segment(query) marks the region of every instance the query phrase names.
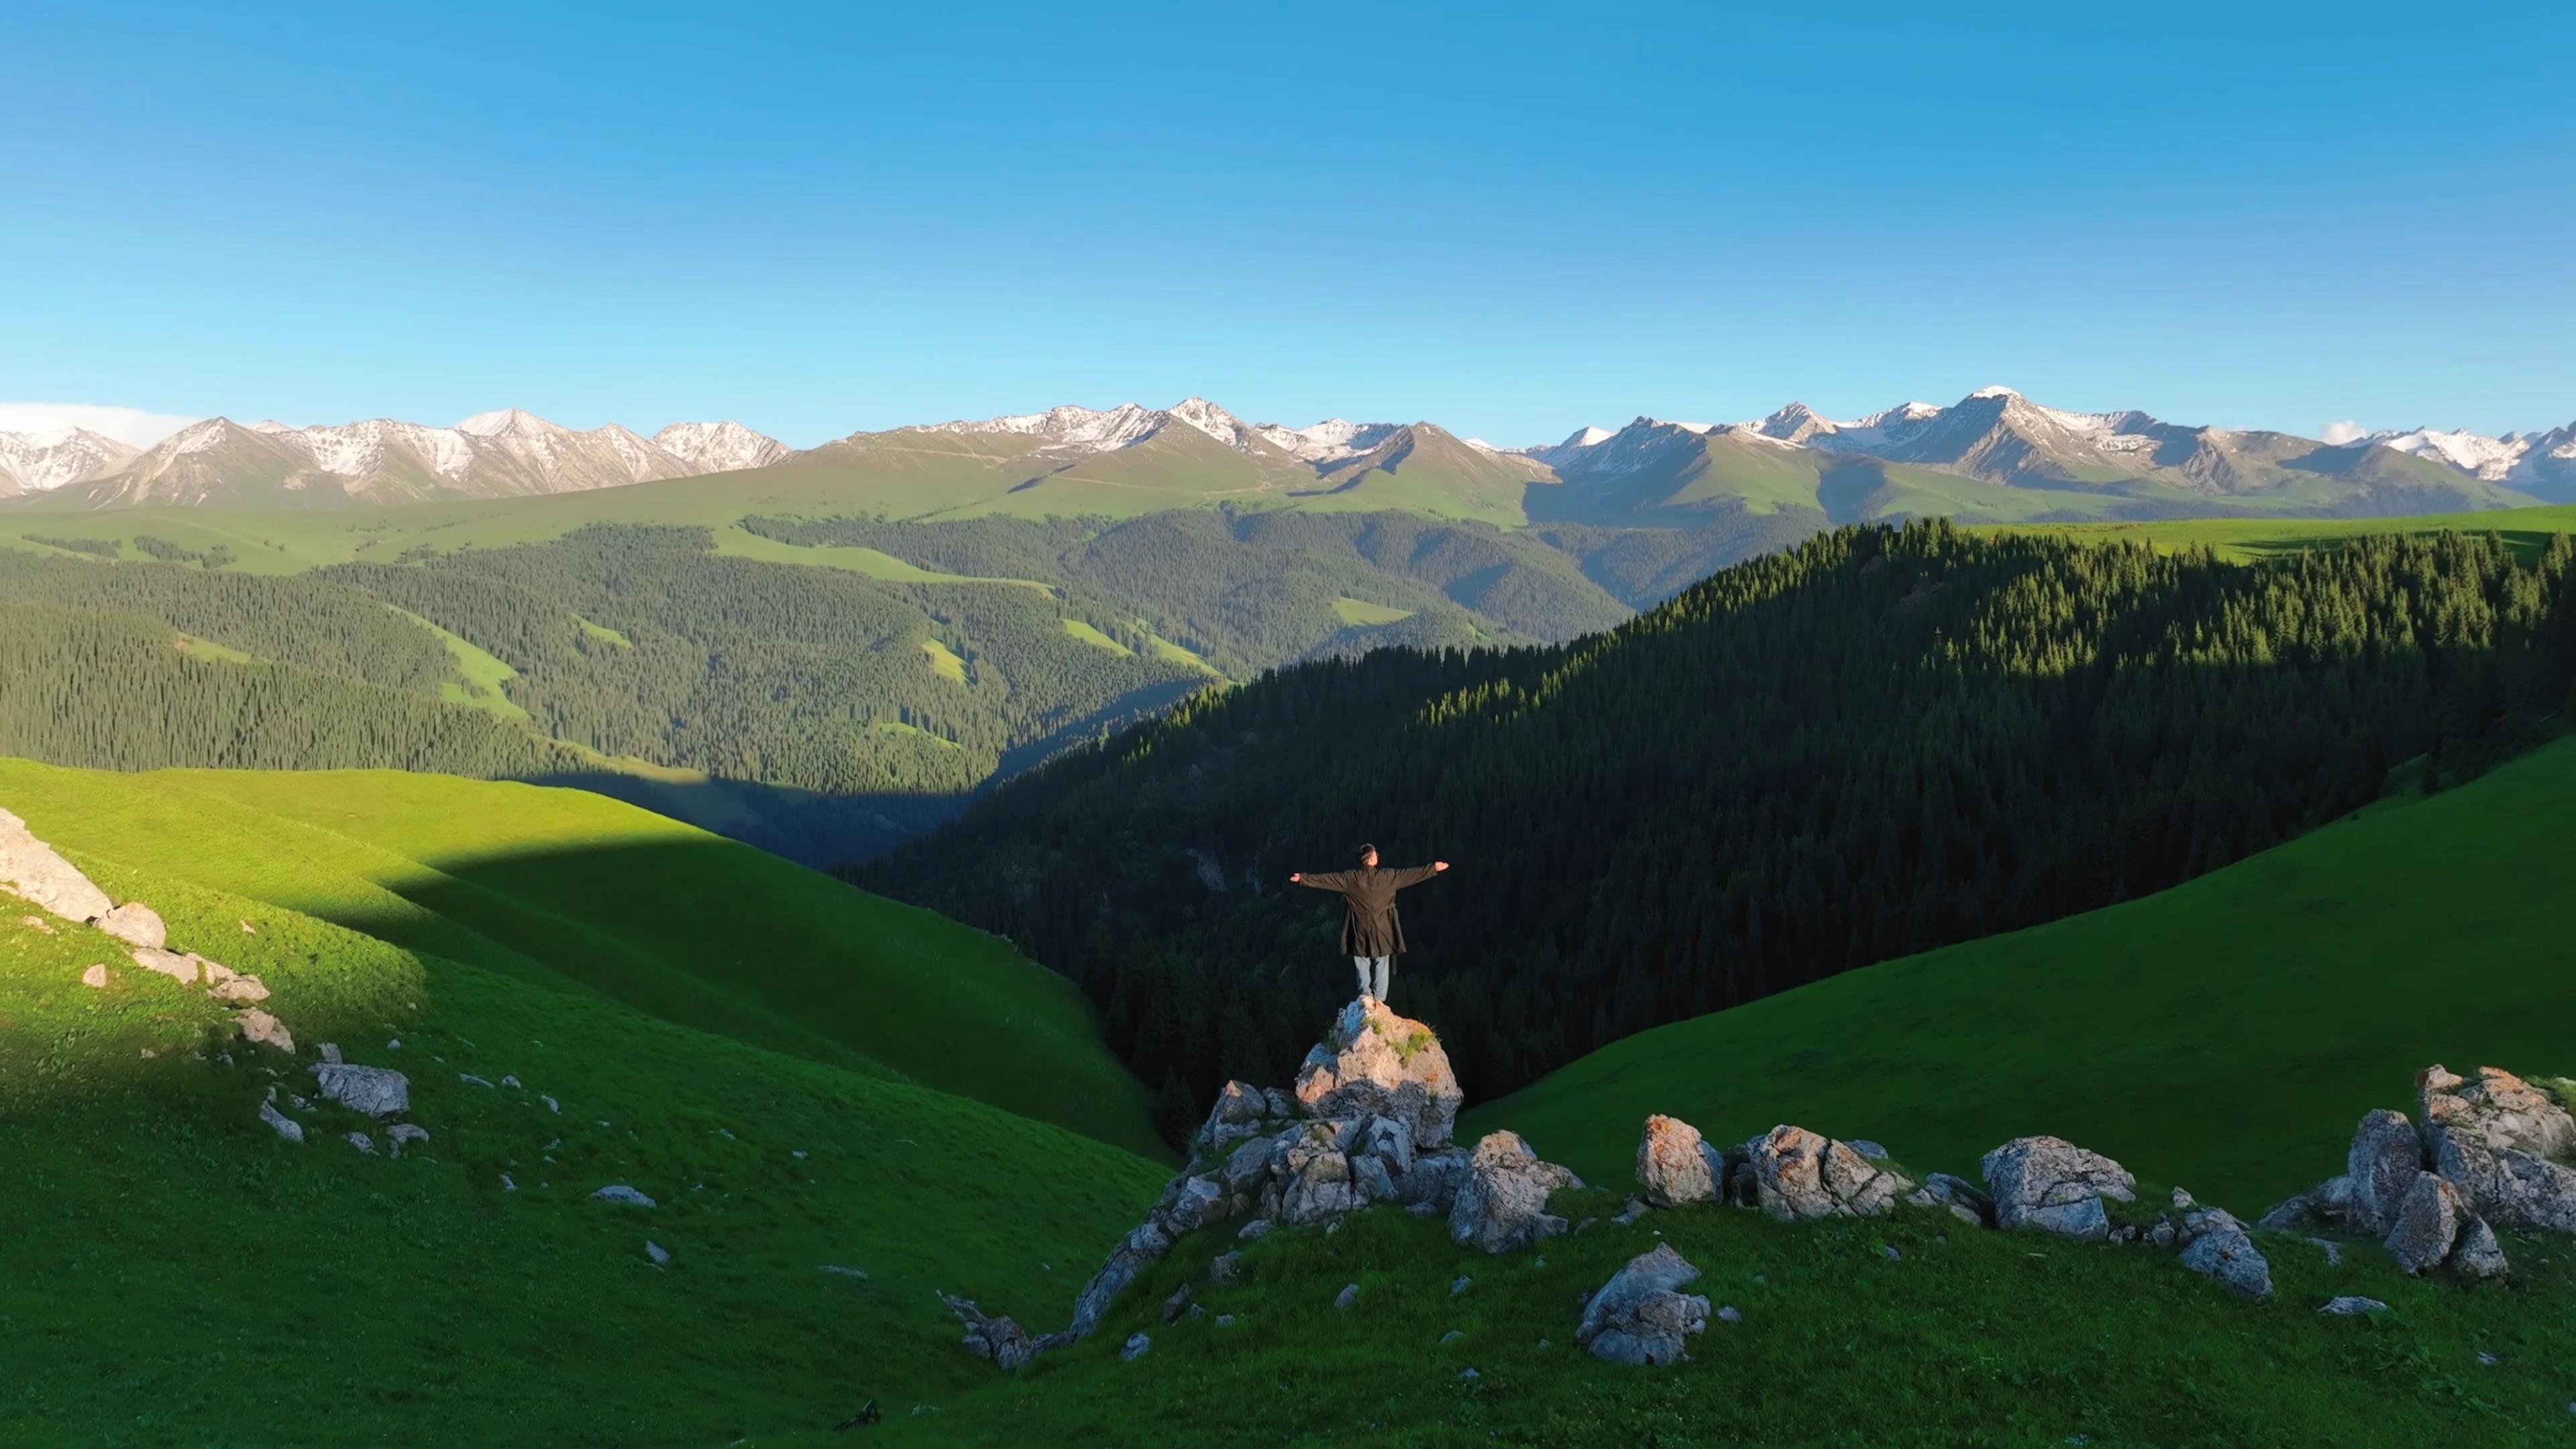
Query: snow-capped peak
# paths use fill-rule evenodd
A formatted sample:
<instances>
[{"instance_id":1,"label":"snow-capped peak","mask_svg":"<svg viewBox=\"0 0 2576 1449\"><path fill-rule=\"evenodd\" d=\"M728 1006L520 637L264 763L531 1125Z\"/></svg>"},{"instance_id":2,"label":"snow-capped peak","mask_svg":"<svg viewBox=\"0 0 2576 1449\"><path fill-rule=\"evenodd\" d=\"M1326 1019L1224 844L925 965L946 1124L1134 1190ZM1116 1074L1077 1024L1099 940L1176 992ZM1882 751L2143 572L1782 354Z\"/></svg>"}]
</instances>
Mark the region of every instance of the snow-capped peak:
<instances>
[{"instance_id":1,"label":"snow-capped peak","mask_svg":"<svg viewBox=\"0 0 2576 1449\"><path fill-rule=\"evenodd\" d=\"M1195 395L1184 400L1167 411L1169 417L1197 430L1239 452L1252 452L1264 435L1221 407Z\"/></svg>"},{"instance_id":2,"label":"snow-capped peak","mask_svg":"<svg viewBox=\"0 0 2576 1449\"><path fill-rule=\"evenodd\" d=\"M1611 430L1595 426L1587 425L1568 438L1561 446L1577 448L1586 448L1594 446L1616 435Z\"/></svg>"},{"instance_id":3,"label":"snow-capped peak","mask_svg":"<svg viewBox=\"0 0 2576 1449\"><path fill-rule=\"evenodd\" d=\"M2420 457L2426 457L2490 481L2506 479L2531 446L2529 439L2516 435L2499 438L2476 434L2466 430L2438 431L2427 427L2405 431L2385 430L2352 440L2347 446L2378 444Z\"/></svg>"},{"instance_id":4,"label":"snow-capped peak","mask_svg":"<svg viewBox=\"0 0 2576 1449\"><path fill-rule=\"evenodd\" d=\"M1335 416L1301 429L1292 429L1277 423L1256 424L1252 430L1274 446L1310 463L1326 466L1369 452L1400 430L1400 425L1389 423L1355 423Z\"/></svg>"},{"instance_id":5,"label":"snow-capped peak","mask_svg":"<svg viewBox=\"0 0 2576 1449\"><path fill-rule=\"evenodd\" d=\"M25 432L0 432L0 496L17 491L46 492L112 469L138 455L138 448L76 425Z\"/></svg>"},{"instance_id":6,"label":"snow-capped peak","mask_svg":"<svg viewBox=\"0 0 2576 1449\"><path fill-rule=\"evenodd\" d=\"M670 424L653 435L651 442L696 470L707 473L734 471L765 466L785 458L792 451L785 444L732 420L712 422L683 422Z\"/></svg>"},{"instance_id":7,"label":"snow-capped peak","mask_svg":"<svg viewBox=\"0 0 2576 1449\"><path fill-rule=\"evenodd\" d=\"M1102 411L1074 405L1062 405L1037 414L1003 416L985 420L960 420L929 426L928 431L971 433L1004 433L1037 436L1052 443L1080 447L1087 451L1102 451L1128 446L1151 435L1168 421L1167 414L1130 402Z\"/></svg>"},{"instance_id":8,"label":"snow-capped peak","mask_svg":"<svg viewBox=\"0 0 2576 1449\"><path fill-rule=\"evenodd\" d=\"M487 438L508 437L531 438L567 432L566 428L514 407L476 414L466 418L454 426L456 431Z\"/></svg>"},{"instance_id":9,"label":"snow-capped peak","mask_svg":"<svg viewBox=\"0 0 2576 1449\"><path fill-rule=\"evenodd\" d=\"M1989 385L1975 390L1968 396L1972 399L1997 399L2022 400L2024 396L2013 388L1997 385Z\"/></svg>"}]
</instances>

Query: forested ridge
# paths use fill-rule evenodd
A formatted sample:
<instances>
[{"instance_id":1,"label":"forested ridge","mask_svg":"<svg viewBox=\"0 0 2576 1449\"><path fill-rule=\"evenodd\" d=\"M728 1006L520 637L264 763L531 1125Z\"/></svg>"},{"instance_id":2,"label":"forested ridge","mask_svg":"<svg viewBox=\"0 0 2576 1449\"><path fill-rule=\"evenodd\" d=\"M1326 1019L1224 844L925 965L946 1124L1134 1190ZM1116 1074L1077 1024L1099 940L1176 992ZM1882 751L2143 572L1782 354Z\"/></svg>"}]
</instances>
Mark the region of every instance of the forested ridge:
<instances>
[{"instance_id":1,"label":"forested ridge","mask_svg":"<svg viewBox=\"0 0 2576 1449\"><path fill-rule=\"evenodd\" d=\"M1225 1076L1280 1080L1307 1033L1349 990L1334 900L1285 885L1292 869L1338 869L1364 836L1401 863L1442 855L1458 868L1403 897L1413 954L1397 972L1399 1007L1438 1022L1472 1094L1500 1094L1608 1040L1872 962L2035 923L2165 888L2373 801L2402 764L2438 787L2555 730L2576 674L2575 544L2560 536L2529 566L2491 536L2380 537L2261 565L2040 537L1978 537L1938 524L1846 529L1725 571L1619 629L1552 649L1379 654L1282 670L998 787L952 825L860 870L859 882L1007 934L1070 975L1105 1009L1108 1035L1185 1123Z\"/></svg>"}]
</instances>

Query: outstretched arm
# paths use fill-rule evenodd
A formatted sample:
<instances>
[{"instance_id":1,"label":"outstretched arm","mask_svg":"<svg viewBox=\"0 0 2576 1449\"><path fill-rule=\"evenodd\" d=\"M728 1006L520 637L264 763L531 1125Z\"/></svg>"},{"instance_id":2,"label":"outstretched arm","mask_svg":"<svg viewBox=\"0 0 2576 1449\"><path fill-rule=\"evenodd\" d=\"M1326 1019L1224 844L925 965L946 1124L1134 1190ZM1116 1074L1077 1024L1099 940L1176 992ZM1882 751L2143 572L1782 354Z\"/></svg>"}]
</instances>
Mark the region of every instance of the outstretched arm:
<instances>
[{"instance_id":1,"label":"outstretched arm","mask_svg":"<svg viewBox=\"0 0 2576 1449\"><path fill-rule=\"evenodd\" d=\"M1394 878L1394 884L1398 889L1429 879L1439 873L1444 872L1450 867L1446 861L1437 861L1429 865L1398 869L1390 873Z\"/></svg>"},{"instance_id":2,"label":"outstretched arm","mask_svg":"<svg viewBox=\"0 0 2576 1449\"><path fill-rule=\"evenodd\" d=\"M1338 891L1346 888L1348 872L1326 872L1322 873L1292 873L1288 880L1292 883L1324 890Z\"/></svg>"}]
</instances>

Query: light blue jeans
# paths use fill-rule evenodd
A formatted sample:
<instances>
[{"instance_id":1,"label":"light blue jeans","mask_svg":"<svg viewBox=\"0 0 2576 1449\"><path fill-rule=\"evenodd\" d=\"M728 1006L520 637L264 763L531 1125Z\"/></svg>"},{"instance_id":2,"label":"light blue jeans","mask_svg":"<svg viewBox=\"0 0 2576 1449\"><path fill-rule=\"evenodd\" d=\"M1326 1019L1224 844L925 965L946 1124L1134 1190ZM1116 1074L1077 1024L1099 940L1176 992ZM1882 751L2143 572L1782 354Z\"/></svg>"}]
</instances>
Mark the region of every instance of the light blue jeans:
<instances>
[{"instance_id":1,"label":"light blue jeans","mask_svg":"<svg viewBox=\"0 0 2576 1449\"><path fill-rule=\"evenodd\" d=\"M1382 955L1373 957L1357 956L1352 957L1357 972L1359 993L1381 1002L1386 1000L1390 982L1391 957Z\"/></svg>"}]
</instances>

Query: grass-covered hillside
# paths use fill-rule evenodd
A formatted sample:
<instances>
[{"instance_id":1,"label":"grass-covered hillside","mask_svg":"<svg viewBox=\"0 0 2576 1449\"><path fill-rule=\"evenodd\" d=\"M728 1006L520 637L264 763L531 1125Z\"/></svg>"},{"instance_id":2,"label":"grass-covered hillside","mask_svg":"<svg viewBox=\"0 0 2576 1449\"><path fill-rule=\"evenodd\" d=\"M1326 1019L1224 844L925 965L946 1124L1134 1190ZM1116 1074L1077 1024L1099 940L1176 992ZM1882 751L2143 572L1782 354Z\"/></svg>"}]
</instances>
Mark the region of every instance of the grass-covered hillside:
<instances>
[{"instance_id":1,"label":"grass-covered hillside","mask_svg":"<svg viewBox=\"0 0 2576 1449\"><path fill-rule=\"evenodd\" d=\"M1968 1173L2003 1132L2047 1132L2077 1141L2218 1201L2256 1210L2335 1171L2353 1124L2368 1107L2404 1104L2412 1072L2437 1060L2463 1071L2482 1062L2553 1074L2576 1069L2576 973L2566 969L2576 930L2576 893L2564 888L2566 862L2576 851L2576 741L2561 741L2456 789L2394 800L2173 889L2064 920L1877 965L1762 1000L1626 1037L1468 1115L1480 1127L1510 1124L1586 1175L1618 1175L1635 1151L1634 1123L1652 1110L1685 1117L1717 1140L1741 1140L1786 1119L1834 1135L1882 1139L1924 1167Z\"/></svg>"},{"instance_id":2,"label":"grass-covered hillside","mask_svg":"<svg viewBox=\"0 0 2576 1449\"><path fill-rule=\"evenodd\" d=\"M420 953L563 992L603 996L662 1019L864 1074L909 1081L970 1097L1136 1150L1157 1151L1144 1094L1098 1043L1079 993L995 937L860 891L765 853L588 792L393 772L164 771L130 775L60 769L0 758L0 804L23 816L37 835L76 857L260 902Z\"/></svg>"},{"instance_id":3,"label":"grass-covered hillside","mask_svg":"<svg viewBox=\"0 0 2576 1449\"><path fill-rule=\"evenodd\" d=\"M121 942L6 900L0 932L0 1442L160 1445L394 1442L717 1445L784 1426L826 1427L876 1398L898 1410L982 1383L933 1291L1060 1300L1151 1198L1165 1167L1043 1119L1088 1118L1101 1137L1138 1138L1133 1100L1052 981L979 937L814 879L578 794L367 775L289 779L89 775L9 763L0 796L116 897L146 900L168 920L172 943L259 976L296 1053L235 1039L223 1005L129 963ZM410 1077L410 1120L430 1133L395 1159L381 1124L313 1097L320 1044ZM273 1087L306 1139L284 1142L254 1115ZM590 1194L629 1184L658 1205L620 1207ZM374 1156L342 1139L366 1130Z\"/></svg>"},{"instance_id":4,"label":"grass-covered hillside","mask_svg":"<svg viewBox=\"0 0 2576 1449\"><path fill-rule=\"evenodd\" d=\"M1646 1114L1675 1113L1727 1143L1787 1122L1884 1142L1908 1168L1977 1174L1979 1154L2017 1134L2056 1133L2122 1160L2154 1201L2178 1184L2251 1220L2277 1198L2341 1171L2353 1124L2372 1106L2415 1112L2411 1074L2429 1063L2500 1063L2539 1077L2575 1065L2576 979L2564 969L2576 904L2559 879L2576 842L2576 743L2558 744L2453 791L2380 807L2170 891L2031 930L1886 964L1626 1039L1460 1119L1461 1140L1508 1127L1588 1181L1550 1207L1593 1228L1495 1259L1451 1243L1439 1225L1378 1207L1333 1233L1278 1233L1246 1250L1244 1282L1212 1284L1208 1259L1234 1247L1229 1225L1181 1242L1089 1341L887 1431L902 1444L1221 1443L1255 1415L1275 1443L1410 1446L1491 1444L2164 1446L2555 1445L2576 1442L2576 1239L2509 1232L2510 1283L2405 1277L2375 1242L2338 1235L2336 1263L2302 1233L2258 1234L2275 1292L2248 1303L2156 1251L1963 1228L1939 1212L1788 1225L1733 1208L1683 1208L1616 1225ZM1571 1343L1584 1295L1658 1242L1672 1244L1705 1274L1689 1289L1728 1309L1672 1368L1600 1363ZM1164 1324L1157 1305L1186 1282L1210 1316ZM2388 1304L2376 1318L2319 1316L2341 1294ZM1116 1351L1138 1331L1151 1345L1131 1363Z\"/></svg>"}]
</instances>

